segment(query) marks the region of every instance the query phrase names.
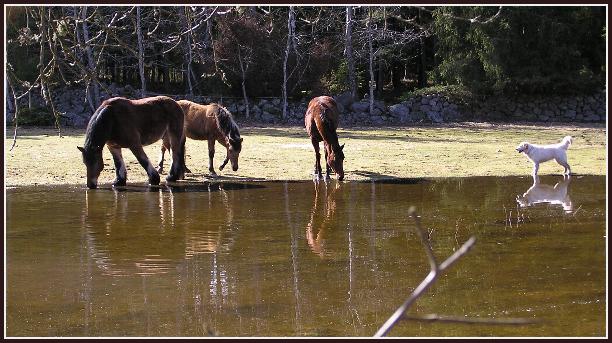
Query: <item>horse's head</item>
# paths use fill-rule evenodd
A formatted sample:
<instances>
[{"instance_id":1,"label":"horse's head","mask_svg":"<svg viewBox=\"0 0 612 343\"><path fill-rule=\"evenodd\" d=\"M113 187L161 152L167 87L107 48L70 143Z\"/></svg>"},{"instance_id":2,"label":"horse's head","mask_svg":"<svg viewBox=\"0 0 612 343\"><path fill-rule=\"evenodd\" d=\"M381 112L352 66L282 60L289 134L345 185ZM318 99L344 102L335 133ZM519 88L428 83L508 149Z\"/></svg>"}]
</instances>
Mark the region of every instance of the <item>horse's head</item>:
<instances>
[{"instance_id":1,"label":"horse's head","mask_svg":"<svg viewBox=\"0 0 612 343\"><path fill-rule=\"evenodd\" d=\"M102 149L86 149L82 147L76 147L82 152L83 162L86 166L87 172L87 187L91 189L97 188L97 184L98 178L104 166L103 162L102 153Z\"/></svg>"},{"instance_id":2,"label":"horse's head","mask_svg":"<svg viewBox=\"0 0 612 343\"><path fill-rule=\"evenodd\" d=\"M344 175L343 164L344 156L343 151L344 145L343 143L336 152L333 147L329 153L328 151L327 162L332 168L336 174L339 181L343 181Z\"/></svg>"},{"instance_id":3,"label":"horse's head","mask_svg":"<svg viewBox=\"0 0 612 343\"><path fill-rule=\"evenodd\" d=\"M224 166L228 159L231 163L233 172L238 170L238 158L241 151L243 138L233 138L228 135L227 142L227 154L226 161L224 162Z\"/></svg>"}]
</instances>

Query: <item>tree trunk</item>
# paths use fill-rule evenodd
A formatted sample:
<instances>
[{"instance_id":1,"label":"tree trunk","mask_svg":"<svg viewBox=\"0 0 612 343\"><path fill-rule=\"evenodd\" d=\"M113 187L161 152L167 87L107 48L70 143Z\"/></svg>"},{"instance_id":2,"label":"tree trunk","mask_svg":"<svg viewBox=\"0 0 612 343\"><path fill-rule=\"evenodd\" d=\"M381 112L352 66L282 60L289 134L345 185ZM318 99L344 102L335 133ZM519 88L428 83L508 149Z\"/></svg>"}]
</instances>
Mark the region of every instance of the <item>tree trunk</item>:
<instances>
[{"instance_id":1,"label":"tree trunk","mask_svg":"<svg viewBox=\"0 0 612 343\"><path fill-rule=\"evenodd\" d=\"M283 100L283 106L282 117L284 120L287 116L287 70L287 66L291 45L293 41L293 37L295 25L294 9L293 5L289 7L288 24L288 28L287 43L285 52L285 56L283 66L283 86L282 90Z\"/></svg>"},{"instance_id":2,"label":"tree trunk","mask_svg":"<svg viewBox=\"0 0 612 343\"><path fill-rule=\"evenodd\" d=\"M384 91L384 87L386 79L386 67L384 62L381 57L378 62L378 73L376 85L376 93L379 98L382 97ZM387 27L387 18L386 9L387 8L383 7L383 14L384 22L382 39L384 43Z\"/></svg>"},{"instance_id":3,"label":"tree trunk","mask_svg":"<svg viewBox=\"0 0 612 343\"><path fill-rule=\"evenodd\" d=\"M186 34L186 59L187 69L186 73L187 93L189 96L193 96L193 86L191 80L191 72L192 74L191 67L192 56L191 41L191 22L188 16L188 8L186 5L184 8L184 14L185 24L188 31L190 32Z\"/></svg>"},{"instance_id":4,"label":"tree trunk","mask_svg":"<svg viewBox=\"0 0 612 343\"><path fill-rule=\"evenodd\" d=\"M141 26L141 7L137 5L136 10L136 27L138 43L138 63L140 79L141 83L140 96L141 98L145 97L146 89L146 83L144 67L144 53L143 40Z\"/></svg>"},{"instance_id":5,"label":"tree trunk","mask_svg":"<svg viewBox=\"0 0 612 343\"><path fill-rule=\"evenodd\" d=\"M163 82L164 92L168 92L170 89L170 78L169 67L166 65L164 65L163 68Z\"/></svg>"},{"instance_id":6,"label":"tree trunk","mask_svg":"<svg viewBox=\"0 0 612 343\"><path fill-rule=\"evenodd\" d=\"M245 106L246 114L246 118L250 118L250 112L248 99L245 86L246 82L246 73L248 66L249 65L246 66L241 54L240 47L238 49L238 54L241 71L241 84L244 102Z\"/></svg>"},{"instance_id":7,"label":"tree trunk","mask_svg":"<svg viewBox=\"0 0 612 343\"><path fill-rule=\"evenodd\" d=\"M96 66L94 61L92 49L88 43L89 39L89 32L87 22L87 6L82 6L82 18L83 22L82 25L86 56L87 56L88 67L91 75L96 75ZM94 110L97 109L100 104L100 98L99 87L97 81L88 76L89 85L93 88L92 98Z\"/></svg>"},{"instance_id":8,"label":"tree trunk","mask_svg":"<svg viewBox=\"0 0 612 343\"><path fill-rule=\"evenodd\" d=\"M357 98L357 87L355 71L355 63L353 55L352 40L352 28L353 20L352 18L353 10L352 6L346 6L346 20L345 43L345 55L347 63L348 71L348 77L349 89L351 97L351 101L355 101Z\"/></svg>"},{"instance_id":9,"label":"tree trunk","mask_svg":"<svg viewBox=\"0 0 612 343\"><path fill-rule=\"evenodd\" d=\"M425 60L424 43L422 38L419 38L419 53L420 57L418 60L418 88L422 88L426 87L427 84L427 80L425 70Z\"/></svg>"},{"instance_id":10,"label":"tree trunk","mask_svg":"<svg viewBox=\"0 0 612 343\"><path fill-rule=\"evenodd\" d=\"M419 58L417 63L418 67L418 88L424 88L427 84L427 80L425 70L425 65L426 61L425 58L424 45L423 38L419 37ZM417 18L419 23L421 22L421 9L419 9Z\"/></svg>"},{"instance_id":11,"label":"tree trunk","mask_svg":"<svg viewBox=\"0 0 612 343\"><path fill-rule=\"evenodd\" d=\"M385 76L386 72L384 62L381 57L378 61L378 68L376 84L376 94L378 98L382 97L384 89L385 80L386 78Z\"/></svg>"},{"instance_id":12,"label":"tree trunk","mask_svg":"<svg viewBox=\"0 0 612 343\"><path fill-rule=\"evenodd\" d=\"M401 87L401 81L403 72L402 67L403 69L403 65L397 64L397 63L393 65L392 70L392 75L391 80L393 88L393 91L397 91L402 88Z\"/></svg>"},{"instance_id":13,"label":"tree trunk","mask_svg":"<svg viewBox=\"0 0 612 343\"><path fill-rule=\"evenodd\" d=\"M367 29L368 36L369 58L369 72L370 76L369 89L369 113L372 114L374 109L374 84L375 84L373 68L374 60L374 53L372 43L372 29L371 25L372 17L372 12L371 8L368 8L368 12Z\"/></svg>"}]
</instances>

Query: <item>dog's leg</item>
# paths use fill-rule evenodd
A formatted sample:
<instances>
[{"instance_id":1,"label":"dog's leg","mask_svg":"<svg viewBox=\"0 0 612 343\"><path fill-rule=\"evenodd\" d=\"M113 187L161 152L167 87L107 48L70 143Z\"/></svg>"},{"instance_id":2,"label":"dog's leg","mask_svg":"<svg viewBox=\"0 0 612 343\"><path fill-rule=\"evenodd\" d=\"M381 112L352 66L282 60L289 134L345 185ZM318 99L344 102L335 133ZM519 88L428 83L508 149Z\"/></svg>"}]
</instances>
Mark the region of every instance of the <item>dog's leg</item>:
<instances>
[{"instance_id":1,"label":"dog's leg","mask_svg":"<svg viewBox=\"0 0 612 343\"><path fill-rule=\"evenodd\" d=\"M537 176L539 168L539 163L535 163L534 161L534 165L532 174L534 178L534 180Z\"/></svg>"},{"instance_id":2,"label":"dog's leg","mask_svg":"<svg viewBox=\"0 0 612 343\"><path fill-rule=\"evenodd\" d=\"M571 174L571 170L569 165L565 160L559 159L555 159L555 161L559 164L564 167L564 175L569 175Z\"/></svg>"}]
</instances>

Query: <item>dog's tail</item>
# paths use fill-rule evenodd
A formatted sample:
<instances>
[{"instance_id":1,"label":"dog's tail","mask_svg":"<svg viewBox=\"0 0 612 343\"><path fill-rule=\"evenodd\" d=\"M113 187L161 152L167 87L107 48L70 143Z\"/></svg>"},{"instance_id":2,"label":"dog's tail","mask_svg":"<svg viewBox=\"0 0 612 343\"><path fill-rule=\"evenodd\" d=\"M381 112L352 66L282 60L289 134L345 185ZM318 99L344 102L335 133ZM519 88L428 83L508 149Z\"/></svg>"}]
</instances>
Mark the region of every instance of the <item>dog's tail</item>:
<instances>
[{"instance_id":1,"label":"dog's tail","mask_svg":"<svg viewBox=\"0 0 612 343\"><path fill-rule=\"evenodd\" d=\"M567 150L570 146L572 143L572 137L570 136L565 136L561 142L561 147L565 150Z\"/></svg>"}]
</instances>

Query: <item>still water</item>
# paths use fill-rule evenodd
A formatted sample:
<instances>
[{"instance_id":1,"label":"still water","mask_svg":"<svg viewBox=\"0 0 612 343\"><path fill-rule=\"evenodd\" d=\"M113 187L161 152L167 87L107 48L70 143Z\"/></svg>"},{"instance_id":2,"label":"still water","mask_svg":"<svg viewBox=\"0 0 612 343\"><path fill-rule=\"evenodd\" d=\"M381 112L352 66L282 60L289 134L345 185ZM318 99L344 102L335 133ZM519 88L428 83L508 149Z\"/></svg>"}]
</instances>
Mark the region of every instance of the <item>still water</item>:
<instances>
[{"instance_id":1,"label":"still water","mask_svg":"<svg viewBox=\"0 0 612 343\"><path fill-rule=\"evenodd\" d=\"M372 336L428 273L427 258L407 211L414 204L438 261L442 261L471 236L477 237L475 247L444 274L408 312L416 316L431 314L480 318L537 318L538 324L515 326L453 324L403 321L390 332L390 336L605 336L606 315L606 207L605 176L574 176L570 178L544 176L534 186L531 177L489 177L425 180L392 180L378 183L298 182L206 183L153 187L133 185L117 190L106 188L88 191L81 186L15 188L6 190L6 335L13 336Z\"/></svg>"}]
</instances>

